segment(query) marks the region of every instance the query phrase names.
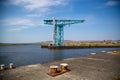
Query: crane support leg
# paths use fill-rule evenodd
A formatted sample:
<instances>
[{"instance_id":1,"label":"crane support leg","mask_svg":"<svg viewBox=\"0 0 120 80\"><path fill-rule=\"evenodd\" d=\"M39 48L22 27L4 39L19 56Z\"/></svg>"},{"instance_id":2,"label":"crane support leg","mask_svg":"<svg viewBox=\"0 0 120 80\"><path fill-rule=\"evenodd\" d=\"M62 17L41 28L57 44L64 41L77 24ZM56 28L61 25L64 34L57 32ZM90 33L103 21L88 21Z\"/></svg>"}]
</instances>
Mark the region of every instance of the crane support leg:
<instances>
[{"instance_id":1,"label":"crane support leg","mask_svg":"<svg viewBox=\"0 0 120 80\"><path fill-rule=\"evenodd\" d=\"M64 29L63 25L61 26L59 26L59 45L62 46L64 45Z\"/></svg>"},{"instance_id":2,"label":"crane support leg","mask_svg":"<svg viewBox=\"0 0 120 80\"><path fill-rule=\"evenodd\" d=\"M56 46L63 46L64 44L64 29L63 25L61 26L55 26L54 29L53 40L54 40L53 44Z\"/></svg>"}]
</instances>

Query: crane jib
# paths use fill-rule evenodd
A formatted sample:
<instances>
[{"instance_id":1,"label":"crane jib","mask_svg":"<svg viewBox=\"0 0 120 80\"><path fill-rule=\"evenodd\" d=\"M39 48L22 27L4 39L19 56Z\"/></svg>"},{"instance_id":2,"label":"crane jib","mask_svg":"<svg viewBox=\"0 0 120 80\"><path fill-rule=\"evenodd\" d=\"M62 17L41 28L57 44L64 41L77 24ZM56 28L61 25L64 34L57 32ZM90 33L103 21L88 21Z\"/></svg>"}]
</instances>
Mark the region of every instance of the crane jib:
<instances>
[{"instance_id":1,"label":"crane jib","mask_svg":"<svg viewBox=\"0 0 120 80\"><path fill-rule=\"evenodd\" d=\"M73 24L82 23L86 20L63 20L65 19L61 20L57 19L53 18L53 19L44 20L44 24L53 25L54 30L53 31L53 41L52 45L55 46L64 46L64 26Z\"/></svg>"}]
</instances>

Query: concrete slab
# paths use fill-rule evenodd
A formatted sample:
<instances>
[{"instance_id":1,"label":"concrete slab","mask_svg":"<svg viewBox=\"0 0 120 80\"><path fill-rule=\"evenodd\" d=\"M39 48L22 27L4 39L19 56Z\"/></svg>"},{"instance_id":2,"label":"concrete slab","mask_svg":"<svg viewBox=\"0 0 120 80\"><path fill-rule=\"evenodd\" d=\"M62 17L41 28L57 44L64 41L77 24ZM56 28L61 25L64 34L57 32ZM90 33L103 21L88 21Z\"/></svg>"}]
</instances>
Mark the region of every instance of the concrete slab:
<instances>
[{"instance_id":1,"label":"concrete slab","mask_svg":"<svg viewBox=\"0 0 120 80\"><path fill-rule=\"evenodd\" d=\"M62 60L40 64L36 64L24 66L21 66L11 70L8 70L0 71L0 80L113 80L118 76L120 75L120 54L112 54L105 52L103 53L98 53L94 55L89 55L75 58L71 58ZM58 76L54 77L52 77L46 74L49 72L49 67L52 65L56 65L60 66L61 63L66 63L70 66L68 67L71 71L68 72Z\"/></svg>"}]
</instances>

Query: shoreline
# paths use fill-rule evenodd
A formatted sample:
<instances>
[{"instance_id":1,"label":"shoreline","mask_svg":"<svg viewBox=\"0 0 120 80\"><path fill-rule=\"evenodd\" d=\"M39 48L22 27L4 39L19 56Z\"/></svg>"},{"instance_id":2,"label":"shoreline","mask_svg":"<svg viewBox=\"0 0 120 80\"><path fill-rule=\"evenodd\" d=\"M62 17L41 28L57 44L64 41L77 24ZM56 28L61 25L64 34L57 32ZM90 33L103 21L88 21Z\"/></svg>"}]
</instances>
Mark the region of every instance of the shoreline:
<instances>
[{"instance_id":1,"label":"shoreline","mask_svg":"<svg viewBox=\"0 0 120 80\"><path fill-rule=\"evenodd\" d=\"M95 54L91 54L84 56L74 58L70 58L61 60L54 61L40 64L36 64L23 66L17 67L15 69L0 71L0 80L32 80L115 80L116 77L120 75L120 63L119 65L120 58L120 54L117 54L116 51L110 51L106 52L102 52ZM49 72L49 67L52 65L60 65L60 63L68 63L69 67L68 67L71 71L55 77L52 77L46 74Z\"/></svg>"},{"instance_id":2,"label":"shoreline","mask_svg":"<svg viewBox=\"0 0 120 80\"><path fill-rule=\"evenodd\" d=\"M41 45L41 48L54 49L77 49L90 48L120 48L120 45L114 46L116 45L112 46L114 45L108 46L110 45L104 46L94 46L96 45L92 46L51 46Z\"/></svg>"}]
</instances>

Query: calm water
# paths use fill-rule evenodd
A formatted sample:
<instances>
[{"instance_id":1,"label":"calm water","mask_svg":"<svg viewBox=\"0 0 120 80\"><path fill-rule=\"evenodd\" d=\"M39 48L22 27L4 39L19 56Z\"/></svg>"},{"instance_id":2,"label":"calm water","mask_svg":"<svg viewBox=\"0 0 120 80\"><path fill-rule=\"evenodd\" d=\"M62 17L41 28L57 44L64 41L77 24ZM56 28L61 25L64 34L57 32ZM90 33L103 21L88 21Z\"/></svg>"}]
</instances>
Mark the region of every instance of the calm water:
<instances>
[{"instance_id":1,"label":"calm water","mask_svg":"<svg viewBox=\"0 0 120 80\"><path fill-rule=\"evenodd\" d=\"M47 62L57 60L68 58L76 57L88 54L92 52L100 52L104 50L107 51L111 50L115 50L120 49L120 48L99 48L83 49L72 49L58 50L54 50L44 49L42 48L38 45L25 45L21 46L0 46L0 64L4 64L8 66L9 63L14 63L15 66L20 66L24 65L33 64Z\"/></svg>"}]
</instances>

